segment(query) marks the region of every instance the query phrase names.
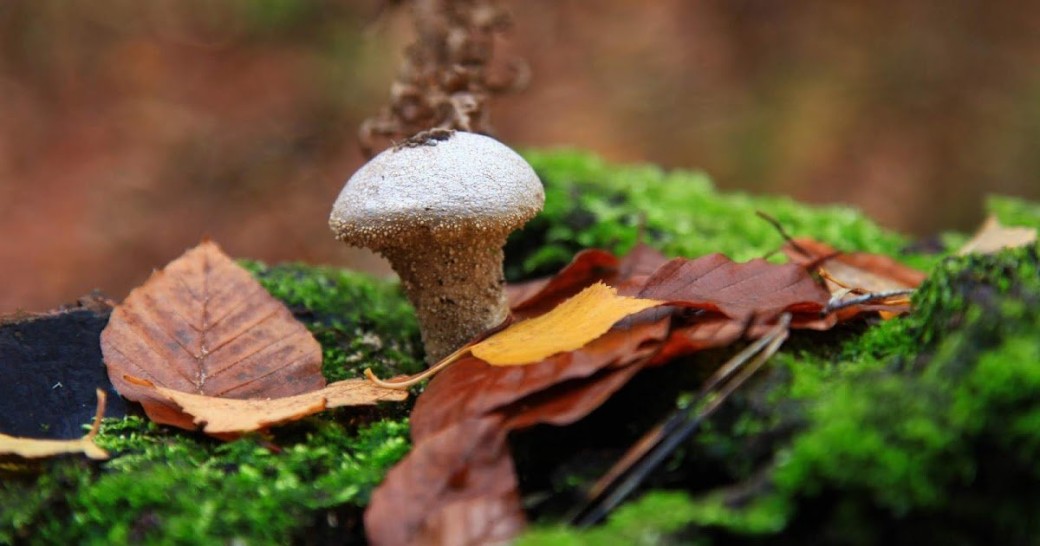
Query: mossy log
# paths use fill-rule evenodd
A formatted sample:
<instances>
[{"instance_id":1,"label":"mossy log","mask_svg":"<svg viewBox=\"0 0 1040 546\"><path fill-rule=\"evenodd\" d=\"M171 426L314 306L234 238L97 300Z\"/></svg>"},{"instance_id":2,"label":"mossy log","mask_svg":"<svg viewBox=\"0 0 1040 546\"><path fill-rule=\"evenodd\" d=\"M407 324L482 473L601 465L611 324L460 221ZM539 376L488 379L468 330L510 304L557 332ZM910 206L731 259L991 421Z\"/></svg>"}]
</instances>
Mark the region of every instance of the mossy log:
<instances>
[{"instance_id":1,"label":"mossy log","mask_svg":"<svg viewBox=\"0 0 1040 546\"><path fill-rule=\"evenodd\" d=\"M931 273L914 298L914 312L901 319L847 325L826 333L798 332L753 383L746 386L649 482L639 498L621 509L602 527L580 532L558 525L582 489L652 423L683 402L726 351L709 352L642 375L595 414L564 431L546 426L516 435L513 446L533 527L521 544L722 544L1031 543L1040 526L1040 269L1036 246L987 257L946 257L965 235L944 233L932 245L917 245L845 207L808 207L783 198L716 193L706 175L644 166L617 167L578 152L531 152L526 155L546 184L546 211L507 244L507 275L513 280L552 273L580 249L599 246L622 254L640 238L670 255L695 256L718 251L740 260L771 254L783 241L774 228L754 215L758 209L779 220L792 234L816 238L843 250L884 253ZM5 466L0 492L0 544L69 544L356 543L364 540L359 518L371 490L408 450L407 404L364 411L335 410L271 432L227 443L155 425L135 415L105 421L97 442L115 456L99 463L66 456L29 469ZM310 328L324 348L324 373L331 381L355 376L367 366L384 376L421 370L423 357L414 316L396 284L333 268L246 262L247 267ZM988 204L1007 223L1040 227L1040 206L997 198Z\"/></svg>"}]
</instances>

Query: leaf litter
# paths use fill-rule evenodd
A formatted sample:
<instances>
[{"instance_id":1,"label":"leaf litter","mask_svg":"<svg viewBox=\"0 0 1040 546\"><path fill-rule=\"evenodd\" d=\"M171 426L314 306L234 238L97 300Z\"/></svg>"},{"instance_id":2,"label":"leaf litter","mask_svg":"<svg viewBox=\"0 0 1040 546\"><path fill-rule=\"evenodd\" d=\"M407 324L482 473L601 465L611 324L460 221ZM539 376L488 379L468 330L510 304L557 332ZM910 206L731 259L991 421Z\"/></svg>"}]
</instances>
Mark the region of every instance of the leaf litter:
<instances>
[{"instance_id":1,"label":"leaf litter","mask_svg":"<svg viewBox=\"0 0 1040 546\"><path fill-rule=\"evenodd\" d=\"M598 250L583 251L554 278L510 288L511 321L451 355L417 401L411 420L414 448L374 493L365 517L367 533L372 544L486 543L515 537L525 523L507 438L509 433L539 424L565 425L578 421L600 406L644 367L663 364L699 350L767 337L774 351L790 329L826 329L857 314L878 310L876 306L851 304L841 313L830 313L835 294L870 291L847 286L871 275L890 280L914 273L868 256L849 257L812 241L797 241L803 248L790 264L780 265L758 260L738 264L721 255L669 260L643 244L623 259ZM320 371L321 348L292 314L213 244L206 241L157 273L116 308L101 341L112 382L125 397L140 402L152 420L222 437L263 429L338 405L362 405L407 397L400 388L412 382L352 380L326 385ZM649 452L630 454L600 486L601 491L647 459ZM765 362L768 356L758 357L740 377L740 382ZM661 442L666 424L650 432ZM850 282L849 269L867 273Z\"/></svg>"},{"instance_id":2,"label":"leaf litter","mask_svg":"<svg viewBox=\"0 0 1040 546\"><path fill-rule=\"evenodd\" d=\"M719 254L668 261L658 253L637 247L638 255L619 259L601 250L583 251L553 279L530 282L509 291L515 317L528 319L504 325L496 333L463 348L432 369L438 371L418 400L410 418L414 451L398 464L374 493L365 518L368 537L373 544L480 544L491 538L502 541L516 535L488 535L497 513L503 528L517 533L524 523L506 438L509 432L540 424L567 425L589 415L644 367L663 364L707 348L728 346L742 339L757 340L757 352L729 365L717 388L723 391L716 404L766 362L792 329L826 330L843 320L877 310L870 304L850 304L840 313L829 312L835 294L818 277L819 265L842 254L828 249L800 262L780 265L758 260L738 264ZM681 415L651 431L642 451L633 451L599 486L602 492L627 494L634 486L620 481L626 476L639 476L654 465L655 447L692 431L707 414ZM868 274L884 276L921 274L866 255L857 255L851 263ZM594 518L601 515L617 498L590 498ZM579 337L556 343L551 338L571 329L582 331ZM479 427L481 441L460 440ZM597 317L598 298L612 314ZM509 461L509 465L486 460L492 452ZM579 323L596 318L596 328L583 329ZM541 328L530 323L536 317L554 328ZM565 348L584 338L589 339L577 349ZM497 350L482 353L480 343Z\"/></svg>"}]
</instances>

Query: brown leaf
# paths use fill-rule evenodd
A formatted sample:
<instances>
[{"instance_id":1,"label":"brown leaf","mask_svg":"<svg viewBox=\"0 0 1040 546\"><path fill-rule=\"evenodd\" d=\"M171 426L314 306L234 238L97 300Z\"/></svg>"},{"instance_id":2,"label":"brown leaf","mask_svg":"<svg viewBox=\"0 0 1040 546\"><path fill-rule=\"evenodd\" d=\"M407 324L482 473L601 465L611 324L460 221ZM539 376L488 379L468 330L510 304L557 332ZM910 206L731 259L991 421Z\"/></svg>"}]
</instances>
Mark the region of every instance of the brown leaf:
<instances>
[{"instance_id":1,"label":"brown leaf","mask_svg":"<svg viewBox=\"0 0 1040 546\"><path fill-rule=\"evenodd\" d=\"M152 420L191 430L195 428L192 417L182 412L178 406L145 387L125 380L124 376L140 377L157 386L185 393L236 399L286 397L318 390L326 385L321 370L321 348L305 327L295 319L287 308L272 296L243 269L222 253L216 243L204 242L157 272L143 285L133 290L123 303L114 310L100 340L111 381L123 397L140 402Z\"/></svg>"},{"instance_id":2,"label":"brown leaf","mask_svg":"<svg viewBox=\"0 0 1040 546\"><path fill-rule=\"evenodd\" d=\"M51 457L66 454L77 454L81 453L92 459L99 460L105 460L109 458L109 454L94 443L94 439L99 431L100 423L104 416L104 411L106 403L106 393L101 389L96 389L97 407L92 429L81 438L68 440L58 440L17 437L0 434L0 455L13 455L26 459L34 459Z\"/></svg>"},{"instance_id":3,"label":"brown leaf","mask_svg":"<svg viewBox=\"0 0 1040 546\"><path fill-rule=\"evenodd\" d=\"M563 426L576 422L591 413L605 402L643 368L654 351L644 349L635 360L620 366L607 368L590 377L567 381L531 395L500 409L495 412L507 416L504 427L509 430L518 430L540 424Z\"/></svg>"},{"instance_id":4,"label":"brown leaf","mask_svg":"<svg viewBox=\"0 0 1040 546\"><path fill-rule=\"evenodd\" d=\"M644 282L655 270L668 261L660 252L644 244L638 244L624 257L620 259L603 250L591 249L579 252L572 261L553 277L506 287L513 315L519 319L544 314L590 285L600 282L619 288L619 294L633 296L641 289Z\"/></svg>"},{"instance_id":5,"label":"brown leaf","mask_svg":"<svg viewBox=\"0 0 1040 546\"><path fill-rule=\"evenodd\" d=\"M666 338L669 326L669 311L665 309L651 309L630 318L580 349L552 356L538 363L519 367L494 367L473 356L464 357L432 379L425 391L417 400L411 416L412 437L417 442L455 422L482 415L563 382L590 376L605 368L625 366L635 360L643 358Z\"/></svg>"},{"instance_id":6,"label":"brown leaf","mask_svg":"<svg viewBox=\"0 0 1040 546\"><path fill-rule=\"evenodd\" d=\"M517 482L500 416L492 415L459 421L416 442L411 452L389 472L383 482L373 493L365 517L365 528L370 543L374 545L400 546L412 544L486 544L506 541L516 535L524 525L524 517L516 490Z\"/></svg>"},{"instance_id":7,"label":"brown leaf","mask_svg":"<svg viewBox=\"0 0 1040 546\"><path fill-rule=\"evenodd\" d=\"M640 242L621 260L617 275L613 278L608 280L608 284L618 287L622 295L634 296L644 287L647 280L662 266L670 260L657 250Z\"/></svg>"},{"instance_id":8,"label":"brown leaf","mask_svg":"<svg viewBox=\"0 0 1040 546\"><path fill-rule=\"evenodd\" d=\"M373 405L382 401L404 401L408 395L406 391L383 388L363 379L344 380L329 385L322 389L288 397L270 398L237 399L214 397L187 393L153 385L148 381L137 378L127 378L130 382L148 389L153 389L156 397L164 398L180 407L185 413L193 417L194 425L204 425L204 432L215 435L233 434L264 429L295 420L331 408L347 406Z\"/></svg>"},{"instance_id":9,"label":"brown leaf","mask_svg":"<svg viewBox=\"0 0 1040 546\"><path fill-rule=\"evenodd\" d=\"M583 348L554 356L536 364L519 367L495 367L469 355L436 376L421 397L410 419L414 450L395 467L376 491L365 517L367 533L372 544L482 544L507 540L517 534L525 521L519 504L512 462L505 440L508 431L541 423L564 424L576 421L598 407L637 372L668 333L668 311L651 310L632 317Z\"/></svg>"},{"instance_id":10,"label":"brown leaf","mask_svg":"<svg viewBox=\"0 0 1040 546\"><path fill-rule=\"evenodd\" d=\"M616 276L620 265L619 259L607 251L596 249L588 249L578 253L571 262L553 277L507 286L507 294L513 315L520 319L543 314L595 282L606 281Z\"/></svg>"},{"instance_id":11,"label":"brown leaf","mask_svg":"<svg viewBox=\"0 0 1040 546\"><path fill-rule=\"evenodd\" d=\"M963 255L971 253L984 254L991 254L1007 248L1014 248L1034 244L1037 240L1037 232L1036 228L1014 227L1004 227L995 216L989 216L973 237L958 250L957 255Z\"/></svg>"},{"instance_id":12,"label":"brown leaf","mask_svg":"<svg viewBox=\"0 0 1040 546\"><path fill-rule=\"evenodd\" d=\"M829 301L829 294L801 267L791 264L779 265L756 259L743 263L735 263L722 254L712 254L692 260L677 258L660 267L646 282L646 286L639 293L640 298L665 300L672 304L720 313L736 321L747 321L753 316L760 322L772 321L783 312L814 314L819 313Z\"/></svg>"},{"instance_id":13,"label":"brown leaf","mask_svg":"<svg viewBox=\"0 0 1040 546\"><path fill-rule=\"evenodd\" d=\"M870 293L915 288L927 277L925 273L906 266L887 256L862 252L844 253L828 245L809 239L797 239L783 247L784 252L792 262L812 269L825 271L829 289L834 293L844 289L850 289Z\"/></svg>"}]
</instances>

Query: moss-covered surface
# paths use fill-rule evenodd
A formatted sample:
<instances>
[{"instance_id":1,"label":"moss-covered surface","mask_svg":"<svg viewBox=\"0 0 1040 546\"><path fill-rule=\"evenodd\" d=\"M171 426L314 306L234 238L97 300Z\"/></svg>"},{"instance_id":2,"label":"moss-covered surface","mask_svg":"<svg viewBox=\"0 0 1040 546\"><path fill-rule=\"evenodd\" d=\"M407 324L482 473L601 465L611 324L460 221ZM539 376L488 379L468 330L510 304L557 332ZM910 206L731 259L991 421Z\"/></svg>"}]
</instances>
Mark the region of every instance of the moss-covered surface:
<instances>
[{"instance_id":1,"label":"moss-covered surface","mask_svg":"<svg viewBox=\"0 0 1040 546\"><path fill-rule=\"evenodd\" d=\"M691 256L721 251L741 260L771 254L783 241L773 227L753 214L758 209L776 218L794 235L815 237L842 249L880 252L933 272L915 298L916 312L904 319L795 335L756 381L740 391L651 481L640 499L620 509L605 526L580 532L556 526L582 487L656 419L680 402L725 350L642 375L600 411L545 444L546 428L516 436L514 446L528 505L538 524L520 541L525 544L582 544L877 543L881 542L978 543L993 535L1005 543L1028 542L1040 526L1040 465L1040 286L1036 248L987 257L946 259L943 253L913 253L919 246L846 208L811 208L780 198L715 193L705 175L640 166L618 167L576 152L529 152L528 157L547 185L546 211L507 245L507 274L514 279L554 271L582 247L602 247L623 253L640 237L669 254ZM360 514L371 489L408 449L406 416L409 403L360 412L338 409L274 431L270 436L252 436L228 443L154 425L139 417L106 421L98 441L116 456L99 464L72 457L43 462L36 470L5 474L0 485L0 543L54 544L349 543L361 540ZM366 366L385 376L420 369L422 358L415 320L397 285L334 269L249 263L245 265L313 331L325 350L324 374L331 380L353 377ZM988 206L1010 224L1040 226L1037 205L996 198ZM939 239L949 247L965 237L951 233Z\"/></svg>"},{"instance_id":2,"label":"moss-covered surface","mask_svg":"<svg viewBox=\"0 0 1040 546\"><path fill-rule=\"evenodd\" d=\"M927 269L936 260L931 256L903 253L907 238L881 228L860 213L848 207L808 207L787 198L716 192L709 178L703 173L687 171L665 171L653 165L616 166L586 152L527 152L526 157L546 184L545 211L512 236L507 245L507 278L514 279L553 272L583 248L604 248L623 254L642 236L645 242L671 256L693 257L719 251L738 261L770 255L784 242L775 228L755 214L759 210L778 220L792 235L813 237L843 250L873 252L902 257L910 265Z\"/></svg>"},{"instance_id":3,"label":"moss-covered surface","mask_svg":"<svg viewBox=\"0 0 1040 546\"><path fill-rule=\"evenodd\" d=\"M556 525L562 514L550 510L519 543L524 545L573 544L1032 544L1040 529L1040 319L1040 263L1037 246L987 256L945 257L944 253L924 256L902 253L907 242L889 233L868 241L854 233L874 233L872 225L852 213L818 209L808 215L791 213L807 227L831 215L846 219L852 236L821 236L810 227L790 229L794 234L820 237L840 248L888 253L931 270L929 278L914 297L915 312L904 318L858 327L841 327L830 333L796 333L760 378L738 395L649 482L653 489L615 513L605 525L581 532ZM1014 199L992 198L986 206L1006 224L1040 227L1040 207ZM745 219L726 219L729 229L742 230L756 207L782 219L789 202L733 197ZM781 241L752 228L755 252L763 254ZM557 480L553 492L575 498L584 481ZM607 406L592 418L616 422L618 416ZM948 245L961 241L964 235L944 235Z\"/></svg>"},{"instance_id":4,"label":"moss-covered surface","mask_svg":"<svg viewBox=\"0 0 1040 546\"><path fill-rule=\"evenodd\" d=\"M357 411L341 408L274 431L270 436L254 435L228 443L156 425L143 418L106 419L96 442L115 456L109 462L95 463L71 457L43 463L42 471L4 474L0 490L0 544L221 544L239 540L249 544L315 543L330 540L341 543L362 540L361 512L372 489L409 448L407 421L408 403ZM336 269L293 265L268 266L249 261L244 264L272 294L283 300L317 337L324 350L323 372L330 381L356 376L367 366L386 376L422 370L417 323L395 284Z\"/></svg>"}]
</instances>

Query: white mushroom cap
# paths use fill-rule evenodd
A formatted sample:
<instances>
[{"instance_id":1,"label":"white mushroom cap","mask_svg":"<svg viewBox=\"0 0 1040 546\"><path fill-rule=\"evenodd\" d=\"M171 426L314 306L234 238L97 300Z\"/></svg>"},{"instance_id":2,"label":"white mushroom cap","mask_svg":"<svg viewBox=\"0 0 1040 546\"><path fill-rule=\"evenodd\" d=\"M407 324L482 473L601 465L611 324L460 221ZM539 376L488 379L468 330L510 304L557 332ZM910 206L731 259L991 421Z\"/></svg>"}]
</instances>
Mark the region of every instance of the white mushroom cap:
<instances>
[{"instance_id":1,"label":"white mushroom cap","mask_svg":"<svg viewBox=\"0 0 1040 546\"><path fill-rule=\"evenodd\" d=\"M389 149L376 156L351 177L336 200L330 218L330 227L339 239L356 246L365 246L377 251L388 246L408 245L411 240L445 240L471 236L484 232L491 234L506 234L521 226L543 208L545 192L536 174L523 158L506 146L489 137L467 132L456 132L443 139L432 137L420 143Z\"/></svg>"}]
</instances>

